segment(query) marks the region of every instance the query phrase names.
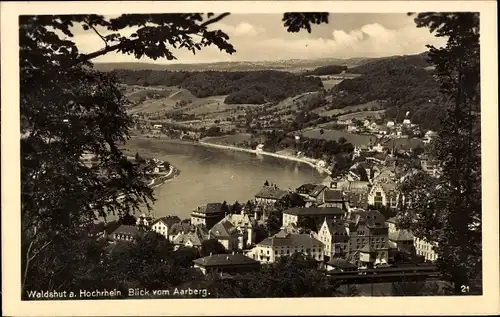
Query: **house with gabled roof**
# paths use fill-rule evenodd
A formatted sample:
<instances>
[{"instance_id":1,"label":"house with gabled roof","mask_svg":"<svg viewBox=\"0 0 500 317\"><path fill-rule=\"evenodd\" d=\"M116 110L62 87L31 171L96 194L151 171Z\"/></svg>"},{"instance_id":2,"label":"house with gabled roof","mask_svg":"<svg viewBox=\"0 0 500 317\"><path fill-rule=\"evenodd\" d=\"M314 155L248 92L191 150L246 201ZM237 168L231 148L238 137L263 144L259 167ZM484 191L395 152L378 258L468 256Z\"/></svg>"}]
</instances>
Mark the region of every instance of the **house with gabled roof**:
<instances>
[{"instance_id":1,"label":"house with gabled roof","mask_svg":"<svg viewBox=\"0 0 500 317\"><path fill-rule=\"evenodd\" d=\"M323 197L322 204L318 207L335 207L347 210L346 198L343 191L336 189L328 189L323 192Z\"/></svg>"},{"instance_id":2,"label":"house with gabled roof","mask_svg":"<svg viewBox=\"0 0 500 317\"><path fill-rule=\"evenodd\" d=\"M313 191L309 194L308 199L318 204L321 204L323 201L323 193L327 188L326 186L322 185L317 185Z\"/></svg>"},{"instance_id":3,"label":"house with gabled roof","mask_svg":"<svg viewBox=\"0 0 500 317\"><path fill-rule=\"evenodd\" d=\"M395 182L389 181L391 182L379 182L375 184L370 190L368 196L368 204L376 207L381 206L387 207L392 209L396 209L398 207L400 198L400 192Z\"/></svg>"},{"instance_id":4,"label":"house with gabled roof","mask_svg":"<svg viewBox=\"0 0 500 317\"><path fill-rule=\"evenodd\" d=\"M252 258L262 263L275 263L280 257L289 256L295 253L301 253L309 256L317 261L323 261L324 257L324 245L322 242L308 234L293 234L286 232L279 232L279 233L271 237L265 239L256 245L247 255Z\"/></svg>"},{"instance_id":5,"label":"house with gabled roof","mask_svg":"<svg viewBox=\"0 0 500 317\"><path fill-rule=\"evenodd\" d=\"M140 228L136 226L128 225L121 225L111 233L111 239L115 241L131 241L129 242L135 241L138 235L141 234Z\"/></svg>"},{"instance_id":6,"label":"house with gabled roof","mask_svg":"<svg viewBox=\"0 0 500 317\"><path fill-rule=\"evenodd\" d=\"M181 219L177 216L172 216L168 215L170 216L166 216L156 219L151 225L151 230L156 232L164 236L168 239L169 237L169 232L171 228L174 224L182 222L181 221Z\"/></svg>"},{"instance_id":7,"label":"house with gabled roof","mask_svg":"<svg viewBox=\"0 0 500 317\"><path fill-rule=\"evenodd\" d=\"M249 215L242 213L244 214L230 214L225 217L226 220L230 222L234 226L235 226L240 233L243 237L243 249L253 244L255 240L255 229L257 226L257 221L254 216Z\"/></svg>"},{"instance_id":8,"label":"house with gabled roof","mask_svg":"<svg viewBox=\"0 0 500 317\"><path fill-rule=\"evenodd\" d=\"M255 202L259 205L272 205L284 198L289 194L289 192L285 190L280 189L275 185L271 185L273 186L263 186L261 190L256 194L255 195Z\"/></svg>"},{"instance_id":9,"label":"house with gabled roof","mask_svg":"<svg viewBox=\"0 0 500 317\"><path fill-rule=\"evenodd\" d=\"M260 268L260 263L257 261L242 254L234 253L232 254L221 254L211 255L201 258L193 260L194 267L200 270L203 274L214 273L222 273L231 274L244 273L257 270Z\"/></svg>"},{"instance_id":10,"label":"house with gabled roof","mask_svg":"<svg viewBox=\"0 0 500 317\"><path fill-rule=\"evenodd\" d=\"M222 219L209 230L210 236L215 239L219 241L226 249L230 251L232 250L243 249L244 245L243 244L243 236L237 228L231 222L226 219Z\"/></svg>"},{"instance_id":11,"label":"house with gabled roof","mask_svg":"<svg viewBox=\"0 0 500 317\"><path fill-rule=\"evenodd\" d=\"M317 185L313 184L304 184L302 185L296 189L296 193L304 197L308 197L311 192L315 189Z\"/></svg>"},{"instance_id":12,"label":"house with gabled roof","mask_svg":"<svg viewBox=\"0 0 500 317\"><path fill-rule=\"evenodd\" d=\"M209 203L199 206L194 210L192 211L191 216L191 224L196 225L201 224L205 226L206 228L210 229L214 225L225 217L225 213L223 209L223 203Z\"/></svg>"},{"instance_id":13,"label":"house with gabled roof","mask_svg":"<svg viewBox=\"0 0 500 317\"><path fill-rule=\"evenodd\" d=\"M349 248L349 237L344 221L336 221L325 217L322 225L318 232L317 238L325 245L324 255L331 258L336 257L343 257L348 252Z\"/></svg>"},{"instance_id":14,"label":"house with gabled roof","mask_svg":"<svg viewBox=\"0 0 500 317\"><path fill-rule=\"evenodd\" d=\"M209 232L205 226L199 224L197 225L192 225L189 231L180 233L172 239L172 243L173 243L176 249L183 247L188 247L201 248L202 242L211 238Z\"/></svg>"}]
</instances>

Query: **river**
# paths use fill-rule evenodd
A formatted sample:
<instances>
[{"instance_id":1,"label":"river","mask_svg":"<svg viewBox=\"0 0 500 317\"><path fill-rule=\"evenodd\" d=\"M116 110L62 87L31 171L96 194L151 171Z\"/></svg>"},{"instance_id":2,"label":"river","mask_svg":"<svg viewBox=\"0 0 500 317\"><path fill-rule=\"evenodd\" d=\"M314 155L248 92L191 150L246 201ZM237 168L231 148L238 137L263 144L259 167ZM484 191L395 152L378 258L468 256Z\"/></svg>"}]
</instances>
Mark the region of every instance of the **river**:
<instances>
[{"instance_id":1,"label":"river","mask_svg":"<svg viewBox=\"0 0 500 317\"><path fill-rule=\"evenodd\" d=\"M152 156L162 160L166 160L180 170L180 175L155 189L156 200L153 207L155 217L170 215L176 215L183 219L189 217L191 210L202 204L212 202L221 202L225 200L229 203L236 201L243 203L251 199L259 191L266 180L277 185L283 189L294 189L302 184L321 181L326 175L320 173L312 167L306 164L273 157L217 148L206 147L199 144L161 139L138 139L132 138L127 145L127 149L131 152L137 151L142 155L148 157Z\"/></svg>"}]
</instances>

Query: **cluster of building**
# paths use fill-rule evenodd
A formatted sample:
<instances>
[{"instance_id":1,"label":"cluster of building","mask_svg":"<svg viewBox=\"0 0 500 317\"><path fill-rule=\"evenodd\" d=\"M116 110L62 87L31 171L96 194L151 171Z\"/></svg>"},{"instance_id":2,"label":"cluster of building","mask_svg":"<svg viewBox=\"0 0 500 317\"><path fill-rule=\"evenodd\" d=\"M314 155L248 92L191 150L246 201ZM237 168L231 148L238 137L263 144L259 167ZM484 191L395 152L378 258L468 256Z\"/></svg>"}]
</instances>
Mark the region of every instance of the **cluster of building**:
<instances>
[{"instance_id":1,"label":"cluster of building","mask_svg":"<svg viewBox=\"0 0 500 317\"><path fill-rule=\"evenodd\" d=\"M156 219L143 215L138 218L136 226L119 226L111 236L116 241L133 241L143 228L156 232L170 241L177 248L201 248L203 241L215 239L228 251L226 255L212 255L195 261L193 265L205 273L213 269L227 272L239 268L243 270L264 264L275 263L278 259L298 252L309 256L325 269L354 270L362 268L390 265L401 255L417 256L426 261L436 261L437 255L434 251L435 243L416 238L410 231L397 228L395 218L386 219L384 210L394 215L405 200L397 184L418 171L404 170L397 165L393 156L375 148L373 156L367 155L365 160L355 162L348 172L338 177L327 176L320 184L304 184L293 190L284 190L273 184L266 183L250 203L243 206L238 213L230 213L226 203L207 203L192 210L190 219L181 221L178 216L168 216ZM265 225L269 212L275 208L277 202L283 201L292 194L299 196L305 202L305 206L286 209L282 212L282 226L279 232L260 241L256 241L258 225ZM426 161L428 171L432 170L431 163Z\"/></svg>"},{"instance_id":2,"label":"cluster of building","mask_svg":"<svg viewBox=\"0 0 500 317\"><path fill-rule=\"evenodd\" d=\"M348 132L357 133L369 133L379 137L394 138L407 138L411 135L417 137L423 137L424 143L429 143L437 134L433 131L427 131L424 136L418 125L411 122L409 118L405 118L402 123L397 123L394 121L388 121L384 124L379 124L373 120L365 119L361 124L351 119L338 120L337 124L345 127Z\"/></svg>"}]
</instances>

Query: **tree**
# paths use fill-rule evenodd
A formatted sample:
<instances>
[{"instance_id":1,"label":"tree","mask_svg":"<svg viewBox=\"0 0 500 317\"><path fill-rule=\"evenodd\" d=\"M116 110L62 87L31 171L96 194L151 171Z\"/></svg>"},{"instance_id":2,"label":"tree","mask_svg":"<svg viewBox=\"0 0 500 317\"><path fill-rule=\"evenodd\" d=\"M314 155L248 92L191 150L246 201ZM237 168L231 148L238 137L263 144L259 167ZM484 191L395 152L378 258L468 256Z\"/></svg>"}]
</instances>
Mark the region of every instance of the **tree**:
<instances>
[{"instance_id":1,"label":"tree","mask_svg":"<svg viewBox=\"0 0 500 317\"><path fill-rule=\"evenodd\" d=\"M299 226L297 227L303 228L307 233L312 231L316 231L318 230L316 222L314 217L306 216L300 219L297 225Z\"/></svg>"},{"instance_id":2,"label":"tree","mask_svg":"<svg viewBox=\"0 0 500 317\"><path fill-rule=\"evenodd\" d=\"M137 222L137 218L129 213L127 213L120 219L119 223L123 225L135 226Z\"/></svg>"},{"instance_id":3,"label":"tree","mask_svg":"<svg viewBox=\"0 0 500 317\"><path fill-rule=\"evenodd\" d=\"M276 262L260 269L259 271L250 273L234 279L221 279L214 276L208 286L210 293L219 298L232 298L236 297L245 298L265 298L288 297L321 297L354 296L355 292L346 293L339 290L340 285L333 281L325 274L317 269L317 265L316 261L301 254L296 253L290 256L282 257Z\"/></svg>"},{"instance_id":4,"label":"tree","mask_svg":"<svg viewBox=\"0 0 500 317\"><path fill-rule=\"evenodd\" d=\"M218 240L214 239L203 240L201 246L200 255L203 257L211 255L220 254L224 254L227 252L225 248Z\"/></svg>"},{"instance_id":5,"label":"tree","mask_svg":"<svg viewBox=\"0 0 500 317\"><path fill-rule=\"evenodd\" d=\"M226 201L223 201L221 208L221 212L225 213L223 214L226 215L230 213L230 209Z\"/></svg>"},{"instance_id":6,"label":"tree","mask_svg":"<svg viewBox=\"0 0 500 317\"><path fill-rule=\"evenodd\" d=\"M231 207L231 212L232 214L236 214L240 213L243 207L237 200Z\"/></svg>"},{"instance_id":7,"label":"tree","mask_svg":"<svg viewBox=\"0 0 500 317\"><path fill-rule=\"evenodd\" d=\"M286 196L279 200L275 203L275 208L280 211L283 211L290 208L299 207L303 207L305 206L305 202L304 198L300 195L294 192L287 194Z\"/></svg>"},{"instance_id":8,"label":"tree","mask_svg":"<svg viewBox=\"0 0 500 317\"><path fill-rule=\"evenodd\" d=\"M479 13L419 13L415 19L417 27L427 27L439 37L446 36L448 40L446 46L442 48L429 47L429 57L435 65L447 111L437 138L433 142L430 154L440 161L443 168L441 176L437 179L422 173L402 185L409 202L398 221L401 227L411 229L417 237L436 243L434 249L439 255L437 263L442 273L453 283L453 294L461 294L462 285L470 286L476 277L481 275L482 252L481 227L481 178L480 135L480 100Z\"/></svg>"},{"instance_id":9,"label":"tree","mask_svg":"<svg viewBox=\"0 0 500 317\"><path fill-rule=\"evenodd\" d=\"M20 90L21 143L22 159L21 163L22 271L22 290L25 291L28 281L31 289L53 290L55 286L49 281L67 276L51 270L44 259L50 258L53 262L68 261L62 254L51 250L63 250L66 243L78 241L95 221L112 213L120 216L136 211L143 203L149 208L154 199L152 189L148 186L144 168L126 158L119 148L128 138L133 121L125 111L126 99L113 74L96 71L92 67L92 60L109 53L133 54L137 59L141 57L175 59L170 47L181 47L194 53L204 47L214 46L230 55L236 51L228 41L229 37L222 30L209 30L210 26L226 17L228 13L218 14L189 14L125 14L112 18L96 15L55 15L21 16L19 20L20 70ZM289 13L282 20L290 33L303 29L310 31L311 25L329 21L326 13ZM103 41L103 48L89 53L81 53L73 40L73 27L81 27L84 31L94 34ZM91 167L84 165L79 158L89 152L98 158L98 163ZM130 36L124 35L129 27L138 27ZM167 273L169 267L161 266L162 273ZM136 279L132 284L142 283L142 279ZM136 269L144 267L139 263L135 263ZM139 276L131 273L127 279ZM145 276L147 282L154 275ZM151 273L158 268L151 267Z\"/></svg>"}]
</instances>

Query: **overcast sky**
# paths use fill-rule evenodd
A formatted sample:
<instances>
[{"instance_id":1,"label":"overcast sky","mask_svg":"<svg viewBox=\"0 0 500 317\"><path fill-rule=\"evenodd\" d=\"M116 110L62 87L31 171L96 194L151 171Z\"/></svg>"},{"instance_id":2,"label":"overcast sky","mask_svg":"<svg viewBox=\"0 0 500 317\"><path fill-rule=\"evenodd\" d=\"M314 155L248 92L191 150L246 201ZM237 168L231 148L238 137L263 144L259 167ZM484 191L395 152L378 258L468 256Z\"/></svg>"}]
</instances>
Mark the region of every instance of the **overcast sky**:
<instances>
[{"instance_id":1,"label":"overcast sky","mask_svg":"<svg viewBox=\"0 0 500 317\"><path fill-rule=\"evenodd\" d=\"M304 30L299 33L287 33L281 21L282 15L278 14L232 14L213 26L226 32L230 37L230 41L237 51L234 55L229 55L211 47L204 48L195 55L185 50L173 50L174 54L178 59L177 63L200 63L224 61L246 61L292 59L325 58L376 57L420 53L426 50L425 45L430 44L439 46L444 44L445 39L434 37L428 29L416 27L412 17L402 14L365 14L357 13L343 14L335 13L330 15L329 24L314 25L311 35ZM74 39L82 52L88 52L103 48L103 42L96 34L90 31L83 32L79 27ZM132 56L113 54L109 54L93 61L100 62L133 62L137 60ZM173 63L166 60L158 60L154 63ZM140 62L155 62L144 57ZM131 28L128 32L133 33Z\"/></svg>"}]
</instances>

